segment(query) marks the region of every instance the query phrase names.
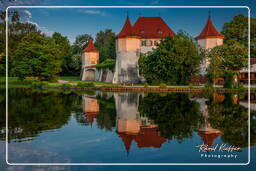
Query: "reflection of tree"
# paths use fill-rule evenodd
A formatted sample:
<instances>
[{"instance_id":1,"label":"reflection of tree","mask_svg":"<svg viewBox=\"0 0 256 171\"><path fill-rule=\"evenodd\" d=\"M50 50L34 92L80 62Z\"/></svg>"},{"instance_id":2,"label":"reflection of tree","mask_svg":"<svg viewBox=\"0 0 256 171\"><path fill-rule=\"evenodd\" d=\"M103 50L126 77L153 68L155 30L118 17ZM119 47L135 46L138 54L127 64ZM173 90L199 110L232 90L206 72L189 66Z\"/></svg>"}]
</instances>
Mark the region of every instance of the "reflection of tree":
<instances>
[{"instance_id":1,"label":"reflection of tree","mask_svg":"<svg viewBox=\"0 0 256 171\"><path fill-rule=\"evenodd\" d=\"M187 94L175 93L177 94L168 94L165 96L161 96L157 94L150 93L149 95L143 98L139 106L139 110L141 115L146 115L151 121L152 119L156 125L157 123L161 136L170 139L177 139L181 141L185 138L193 136L191 135L196 129L200 115L199 107L198 103L189 99Z\"/></svg>"},{"instance_id":2,"label":"reflection of tree","mask_svg":"<svg viewBox=\"0 0 256 171\"><path fill-rule=\"evenodd\" d=\"M116 125L116 113L114 97L112 95L112 97L107 99L103 97L99 97L98 95L97 99L100 105L100 112L97 116L97 124L100 129L105 129L109 131L111 131Z\"/></svg>"},{"instance_id":3,"label":"reflection of tree","mask_svg":"<svg viewBox=\"0 0 256 171\"><path fill-rule=\"evenodd\" d=\"M8 100L9 104L8 115L9 120L8 124L9 128L9 139L23 138L28 137L33 137L44 130L55 129L59 128L68 122L69 117L73 99L71 94L71 96L56 92L46 92L48 93L40 92L34 92L30 89L9 89L9 98ZM2 110L2 104L1 106L1 112Z\"/></svg>"},{"instance_id":4,"label":"reflection of tree","mask_svg":"<svg viewBox=\"0 0 256 171\"><path fill-rule=\"evenodd\" d=\"M212 127L222 130L225 134L221 137L224 142L241 147L247 147L248 145L248 110L238 104L234 104L233 94L225 94L225 96L224 101L219 103L215 102L212 101L214 100L210 100L208 105L209 113L209 123L210 121Z\"/></svg>"}]
</instances>

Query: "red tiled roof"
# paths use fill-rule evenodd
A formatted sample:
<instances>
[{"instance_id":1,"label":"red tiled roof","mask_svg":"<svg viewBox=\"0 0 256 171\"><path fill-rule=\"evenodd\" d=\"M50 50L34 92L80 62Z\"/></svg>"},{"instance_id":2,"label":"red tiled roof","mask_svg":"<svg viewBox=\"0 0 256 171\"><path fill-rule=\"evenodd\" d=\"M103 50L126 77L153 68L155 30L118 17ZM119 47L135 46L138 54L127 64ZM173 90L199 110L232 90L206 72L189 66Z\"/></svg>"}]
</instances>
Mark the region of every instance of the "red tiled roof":
<instances>
[{"instance_id":1,"label":"red tiled roof","mask_svg":"<svg viewBox=\"0 0 256 171\"><path fill-rule=\"evenodd\" d=\"M256 64L256 58L250 58L250 64L252 65Z\"/></svg>"},{"instance_id":2,"label":"red tiled roof","mask_svg":"<svg viewBox=\"0 0 256 171\"><path fill-rule=\"evenodd\" d=\"M86 112L83 114L85 114L87 118L89 123L92 125L94 121L94 117L95 119L96 117L99 113L100 112Z\"/></svg>"},{"instance_id":3,"label":"red tiled roof","mask_svg":"<svg viewBox=\"0 0 256 171\"><path fill-rule=\"evenodd\" d=\"M131 24L129 19L127 17L127 19L121 31L117 36L119 38L133 36L137 36L143 38L163 38L169 36L173 37L176 36L176 35L165 22L161 17L139 17L138 19L133 26Z\"/></svg>"},{"instance_id":4,"label":"red tiled roof","mask_svg":"<svg viewBox=\"0 0 256 171\"><path fill-rule=\"evenodd\" d=\"M202 139L205 145L208 145L209 147L213 145L214 144L214 140L220 136L220 135L224 135L220 132L216 133L207 133L204 131L198 131L198 134Z\"/></svg>"},{"instance_id":5,"label":"red tiled roof","mask_svg":"<svg viewBox=\"0 0 256 171\"><path fill-rule=\"evenodd\" d=\"M159 148L160 148L162 144L166 141L166 139L160 136L158 132L156 127L142 127L141 125L140 131L138 134L132 135L125 133L121 132L123 133L118 132L119 136L122 140L125 146L127 152L129 152L133 140L138 143L137 144L138 148L148 147Z\"/></svg>"},{"instance_id":6,"label":"red tiled roof","mask_svg":"<svg viewBox=\"0 0 256 171\"><path fill-rule=\"evenodd\" d=\"M128 17L127 18L123 27L121 31L117 36L119 38L123 38L129 36L134 36L132 26L130 21Z\"/></svg>"},{"instance_id":7,"label":"red tiled roof","mask_svg":"<svg viewBox=\"0 0 256 171\"><path fill-rule=\"evenodd\" d=\"M217 30L213 24L211 18L209 17L205 26L201 33L195 38L195 39L199 40L197 39L213 38L224 38L224 35L223 35L217 31Z\"/></svg>"},{"instance_id":8,"label":"red tiled roof","mask_svg":"<svg viewBox=\"0 0 256 171\"><path fill-rule=\"evenodd\" d=\"M93 40L91 40L93 39L89 40L89 42L87 46L83 51L84 52L99 52L95 47L93 43Z\"/></svg>"}]
</instances>

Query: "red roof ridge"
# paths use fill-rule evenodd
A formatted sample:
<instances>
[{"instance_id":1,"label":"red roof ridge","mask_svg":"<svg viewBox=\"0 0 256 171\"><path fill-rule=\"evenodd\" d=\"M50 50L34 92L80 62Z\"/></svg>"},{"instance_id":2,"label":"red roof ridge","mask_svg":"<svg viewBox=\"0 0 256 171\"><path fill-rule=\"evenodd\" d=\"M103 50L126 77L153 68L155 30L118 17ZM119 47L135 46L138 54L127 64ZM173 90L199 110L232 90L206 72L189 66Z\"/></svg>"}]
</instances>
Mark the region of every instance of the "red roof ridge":
<instances>
[{"instance_id":1,"label":"red roof ridge","mask_svg":"<svg viewBox=\"0 0 256 171\"><path fill-rule=\"evenodd\" d=\"M173 37L177 35L170 29L170 28L166 23L161 17L139 17L136 22L132 25L128 17L127 18L123 27L121 31L117 36L117 38L122 38L127 37L134 36L142 38L163 38L169 36Z\"/></svg>"},{"instance_id":2,"label":"red roof ridge","mask_svg":"<svg viewBox=\"0 0 256 171\"><path fill-rule=\"evenodd\" d=\"M85 52L99 52L95 47L92 39L90 39L88 44L87 47L82 51Z\"/></svg>"},{"instance_id":3,"label":"red roof ridge","mask_svg":"<svg viewBox=\"0 0 256 171\"><path fill-rule=\"evenodd\" d=\"M212 21L210 16L209 15L207 22L205 26L201 32L197 37L195 37L196 40L200 39L211 38L221 38L223 39L224 37L225 36L218 32L218 31L214 25Z\"/></svg>"}]
</instances>

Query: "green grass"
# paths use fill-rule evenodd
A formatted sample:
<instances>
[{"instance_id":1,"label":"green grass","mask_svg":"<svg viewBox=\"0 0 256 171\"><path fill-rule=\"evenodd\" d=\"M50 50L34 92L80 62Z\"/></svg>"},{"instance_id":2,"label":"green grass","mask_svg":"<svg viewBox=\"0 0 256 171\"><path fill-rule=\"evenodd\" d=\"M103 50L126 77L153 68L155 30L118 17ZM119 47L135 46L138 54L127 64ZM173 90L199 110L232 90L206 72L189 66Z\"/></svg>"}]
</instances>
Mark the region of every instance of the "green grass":
<instances>
[{"instance_id":1,"label":"green grass","mask_svg":"<svg viewBox=\"0 0 256 171\"><path fill-rule=\"evenodd\" d=\"M60 76L59 79L60 80L73 81L81 81L79 76Z\"/></svg>"}]
</instances>

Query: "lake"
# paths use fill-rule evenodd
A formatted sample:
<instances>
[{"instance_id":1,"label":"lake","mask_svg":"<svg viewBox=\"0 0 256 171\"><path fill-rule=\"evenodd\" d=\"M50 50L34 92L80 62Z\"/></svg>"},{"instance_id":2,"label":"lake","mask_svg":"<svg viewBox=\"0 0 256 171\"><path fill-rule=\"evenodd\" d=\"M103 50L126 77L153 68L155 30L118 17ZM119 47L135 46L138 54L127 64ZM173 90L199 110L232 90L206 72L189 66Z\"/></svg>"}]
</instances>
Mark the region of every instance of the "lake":
<instances>
[{"instance_id":1,"label":"lake","mask_svg":"<svg viewBox=\"0 0 256 171\"><path fill-rule=\"evenodd\" d=\"M9 163L207 163L248 163L248 94L244 93L235 94L229 93L225 94L215 93L161 93L113 92L56 90L51 90L25 89L9 89L9 111L8 124L9 128L8 159ZM252 102L251 107L251 133L252 145L255 145L255 137L256 109ZM1 132L0 137L2 145L5 140L5 120L1 119ZM1 89L0 107L1 111L5 111L5 104L4 89ZM255 103L255 94L251 94L251 100ZM208 147L208 151L203 151L203 147ZM1 112L2 119L6 113Z\"/></svg>"}]
</instances>

